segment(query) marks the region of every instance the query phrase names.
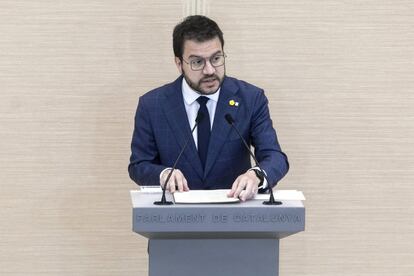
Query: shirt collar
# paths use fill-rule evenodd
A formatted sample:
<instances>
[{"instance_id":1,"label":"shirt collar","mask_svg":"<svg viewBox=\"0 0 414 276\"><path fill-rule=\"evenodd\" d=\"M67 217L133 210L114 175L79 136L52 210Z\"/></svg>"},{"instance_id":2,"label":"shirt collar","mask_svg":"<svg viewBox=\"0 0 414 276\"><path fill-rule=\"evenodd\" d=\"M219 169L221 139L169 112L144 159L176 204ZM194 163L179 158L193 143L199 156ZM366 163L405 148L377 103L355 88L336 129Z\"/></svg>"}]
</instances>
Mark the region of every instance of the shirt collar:
<instances>
[{"instance_id":1,"label":"shirt collar","mask_svg":"<svg viewBox=\"0 0 414 276\"><path fill-rule=\"evenodd\" d=\"M201 95L191 88L186 81L184 77L183 79L182 84L182 92L184 100L188 105L190 105L195 101L196 101L198 97L203 96L208 97L209 99L214 101L217 102L219 97L221 86L214 94L208 95Z\"/></svg>"}]
</instances>

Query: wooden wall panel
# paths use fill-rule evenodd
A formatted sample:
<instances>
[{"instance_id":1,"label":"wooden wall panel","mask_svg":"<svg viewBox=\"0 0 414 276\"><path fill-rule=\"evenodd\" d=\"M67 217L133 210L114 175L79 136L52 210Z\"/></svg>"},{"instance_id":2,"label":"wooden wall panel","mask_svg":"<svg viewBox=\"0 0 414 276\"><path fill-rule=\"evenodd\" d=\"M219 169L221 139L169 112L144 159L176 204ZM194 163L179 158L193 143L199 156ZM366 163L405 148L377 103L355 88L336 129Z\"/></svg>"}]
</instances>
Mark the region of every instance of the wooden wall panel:
<instances>
[{"instance_id":1,"label":"wooden wall panel","mask_svg":"<svg viewBox=\"0 0 414 276\"><path fill-rule=\"evenodd\" d=\"M131 208L129 193L135 186L128 178L127 169L134 114L138 97L150 89L172 80L177 76L171 45L171 33L174 26L189 9L190 1L81 1L59 2L47 0L25 1L0 1L0 117L0 275L147 275L146 241L131 232ZM300 189L307 195L307 232L282 240L281 275L402 275L411 275L413 270L414 240L413 206L414 156L414 82L411 76L414 69L414 4L410 1L302 1L213 1L200 1L203 9L220 24L225 34L228 74L264 87L270 102L271 112L283 148L290 158L291 172L278 186L282 189Z\"/></svg>"}]
</instances>

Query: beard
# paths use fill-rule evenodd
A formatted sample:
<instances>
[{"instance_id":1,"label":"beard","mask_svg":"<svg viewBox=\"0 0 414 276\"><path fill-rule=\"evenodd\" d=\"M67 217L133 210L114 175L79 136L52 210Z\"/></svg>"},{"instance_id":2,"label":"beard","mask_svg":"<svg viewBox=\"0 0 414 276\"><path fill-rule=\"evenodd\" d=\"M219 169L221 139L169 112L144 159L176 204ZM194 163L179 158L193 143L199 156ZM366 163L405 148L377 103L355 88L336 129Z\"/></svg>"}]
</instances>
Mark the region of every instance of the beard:
<instances>
[{"instance_id":1,"label":"beard","mask_svg":"<svg viewBox=\"0 0 414 276\"><path fill-rule=\"evenodd\" d=\"M185 79L188 84L191 88L197 92L202 95L210 95L216 93L221 86L224 80L225 74L220 78L217 74L207 75L202 78L197 82L193 82L186 74L183 70L182 72ZM203 88L203 85L210 82L215 85L210 88ZM215 84L218 83L217 87Z\"/></svg>"}]
</instances>

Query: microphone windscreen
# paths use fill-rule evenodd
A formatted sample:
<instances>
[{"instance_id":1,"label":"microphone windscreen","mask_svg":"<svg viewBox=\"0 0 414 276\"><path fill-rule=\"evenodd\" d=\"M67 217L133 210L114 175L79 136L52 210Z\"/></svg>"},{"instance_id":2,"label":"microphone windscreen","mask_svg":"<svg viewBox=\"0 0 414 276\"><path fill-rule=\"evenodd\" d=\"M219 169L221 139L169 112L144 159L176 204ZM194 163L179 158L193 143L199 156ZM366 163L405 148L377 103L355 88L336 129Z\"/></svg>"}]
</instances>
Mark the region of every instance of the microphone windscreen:
<instances>
[{"instance_id":1,"label":"microphone windscreen","mask_svg":"<svg viewBox=\"0 0 414 276\"><path fill-rule=\"evenodd\" d=\"M230 125L234 123L234 121L231 115L230 114L226 114L225 117L226 120Z\"/></svg>"}]
</instances>

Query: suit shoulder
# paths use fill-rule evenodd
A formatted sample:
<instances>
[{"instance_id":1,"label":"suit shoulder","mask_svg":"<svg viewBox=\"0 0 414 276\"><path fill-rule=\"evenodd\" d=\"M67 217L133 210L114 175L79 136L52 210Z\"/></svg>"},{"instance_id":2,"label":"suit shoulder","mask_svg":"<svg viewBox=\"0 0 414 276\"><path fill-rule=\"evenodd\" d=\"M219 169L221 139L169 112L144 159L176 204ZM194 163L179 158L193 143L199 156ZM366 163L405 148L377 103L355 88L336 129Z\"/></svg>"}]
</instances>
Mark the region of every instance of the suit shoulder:
<instances>
[{"instance_id":1,"label":"suit shoulder","mask_svg":"<svg viewBox=\"0 0 414 276\"><path fill-rule=\"evenodd\" d=\"M167 91L171 88L172 84L173 83L169 83L153 89L140 96L141 99L148 100L152 100L157 99L164 96Z\"/></svg>"},{"instance_id":2,"label":"suit shoulder","mask_svg":"<svg viewBox=\"0 0 414 276\"><path fill-rule=\"evenodd\" d=\"M263 89L257 86L242 80L237 79L233 77L226 77L231 84L234 85L243 93L247 92L250 93L262 93L263 91Z\"/></svg>"},{"instance_id":3,"label":"suit shoulder","mask_svg":"<svg viewBox=\"0 0 414 276\"><path fill-rule=\"evenodd\" d=\"M264 96L264 90L261 88L248 82L231 77L227 77L229 83L232 87L236 87L236 91L237 90L239 95L243 98L249 99L255 101L252 99L256 99Z\"/></svg>"},{"instance_id":4,"label":"suit shoulder","mask_svg":"<svg viewBox=\"0 0 414 276\"><path fill-rule=\"evenodd\" d=\"M175 90L180 90L181 88L181 79L179 76L179 78L172 82L153 89L140 96L139 99L140 102L143 103L153 106L154 105L158 105L161 100L165 99L168 95L169 94L178 92Z\"/></svg>"}]
</instances>

